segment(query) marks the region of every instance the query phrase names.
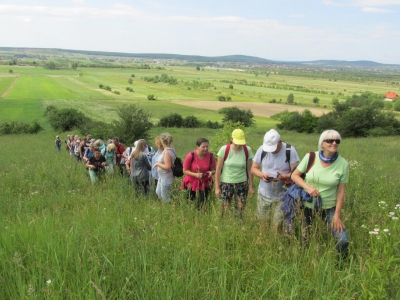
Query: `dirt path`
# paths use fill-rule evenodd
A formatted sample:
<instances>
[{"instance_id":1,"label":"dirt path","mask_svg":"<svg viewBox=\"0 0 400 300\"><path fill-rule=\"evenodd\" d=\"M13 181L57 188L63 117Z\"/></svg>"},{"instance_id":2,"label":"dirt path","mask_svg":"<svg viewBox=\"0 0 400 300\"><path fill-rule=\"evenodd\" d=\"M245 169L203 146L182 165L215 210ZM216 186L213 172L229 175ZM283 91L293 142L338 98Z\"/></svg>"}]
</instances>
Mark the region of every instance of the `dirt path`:
<instances>
[{"instance_id":1,"label":"dirt path","mask_svg":"<svg viewBox=\"0 0 400 300\"><path fill-rule=\"evenodd\" d=\"M13 82L7 90L3 93L2 98L5 98L9 93L12 89L18 80L20 78L17 76Z\"/></svg>"},{"instance_id":2,"label":"dirt path","mask_svg":"<svg viewBox=\"0 0 400 300\"><path fill-rule=\"evenodd\" d=\"M330 110L322 108L312 108L297 106L286 105L282 104L278 104L254 102L237 102L205 101L172 101L173 103L186 106L197 108L207 109L214 110L218 110L225 107L229 107L236 106L242 109L251 109L251 110L255 116L268 117L288 109L289 112L296 111L302 112L306 109L310 110L315 116L320 116L325 113L328 113Z\"/></svg>"}]
</instances>

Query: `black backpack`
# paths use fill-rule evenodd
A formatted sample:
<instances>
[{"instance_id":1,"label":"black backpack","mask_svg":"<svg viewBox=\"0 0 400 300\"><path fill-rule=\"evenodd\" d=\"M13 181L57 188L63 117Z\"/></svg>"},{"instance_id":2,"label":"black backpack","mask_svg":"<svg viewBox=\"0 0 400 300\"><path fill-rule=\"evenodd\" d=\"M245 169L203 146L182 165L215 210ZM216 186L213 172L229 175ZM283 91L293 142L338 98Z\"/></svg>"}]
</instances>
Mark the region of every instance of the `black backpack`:
<instances>
[{"instance_id":1,"label":"black backpack","mask_svg":"<svg viewBox=\"0 0 400 300\"><path fill-rule=\"evenodd\" d=\"M183 175L183 165L182 160L178 157L176 157L172 167L173 176L176 177L182 177Z\"/></svg>"}]
</instances>

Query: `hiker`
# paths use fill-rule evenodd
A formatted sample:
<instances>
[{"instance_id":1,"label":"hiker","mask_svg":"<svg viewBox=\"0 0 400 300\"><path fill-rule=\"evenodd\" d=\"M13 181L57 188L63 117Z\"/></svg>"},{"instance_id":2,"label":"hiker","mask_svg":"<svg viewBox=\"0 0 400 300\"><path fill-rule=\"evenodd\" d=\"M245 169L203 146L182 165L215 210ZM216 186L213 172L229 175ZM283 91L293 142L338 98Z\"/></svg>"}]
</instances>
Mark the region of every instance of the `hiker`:
<instances>
[{"instance_id":1,"label":"hiker","mask_svg":"<svg viewBox=\"0 0 400 300\"><path fill-rule=\"evenodd\" d=\"M91 143L87 149L85 150L84 155L82 159L86 164L90 158L94 155L94 143Z\"/></svg>"},{"instance_id":2,"label":"hiker","mask_svg":"<svg viewBox=\"0 0 400 300\"><path fill-rule=\"evenodd\" d=\"M62 142L58 135L56 136L55 145L56 151L60 151L61 150L61 146Z\"/></svg>"},{"instance_id":3,"label":"hiker","mask_svg":"<svg viewBox=\"0 0 400 300\"><path fill-rule=\"evenodd\" d=\"M347 258L348 246L348 236L343 222L341 218L341 212L344 202L346 187L349 177L349 171L348 162L338 154L338 149L341 142L341 136L336 130L326 130L321 134L318 145L318 152L315 153L315 161L310 171L306 175L304 180L301 175L305 173L308 162L309 154L304 157L291 177L295 183L305 190L312 198L311 202L302 201L302 209L303 213L302 224L302 230L306 244L308 243L309 229L312 223L313 219L317 216L321 217L329 226L336 242L336 250L341 254L343 258Z\"/></svg>"},{"instance_id":4,"label":"hiker","mask_svg":"<svg viewBox=\"0 0 400 300\"><path fill-rule=\"evenodd\" d=\"M155 139L155 144L157 149L151 157L151 163L152 167L151 176L154 180L154 184L155 188L157 187L158 179L158 175L157 168L153 168L154 166L158 161L159 157L162 153L164 150L163 145L159 136L158 135Z\"/></svg>"},{"instance_id":5,"label":"hiker","mask_svg":"<svg viewBox=\"0 0 400 300\"><path fill-rule=\"evenodd\" d=\"M170 202L170 197L171 187L174 181L174 175L173 177L172 167L176 157L175 149L172 147L173 137L168 133L163 133L160 135L160 139L164 148L164 150L159 157L158 161L154 164L153 168L157 168L158 176L158 181L156 191L156 193L159 199L166 203Z\"/></svg>"},{"instance_id":6,"label":"hiker","mask_svg":"<svg viewBox=\"0 0 400 300\"><path fill-rule=\"evenodd\" d=\"M86 163L86 167L87 167L89 171L89 175L92 182L94 184L98 181L99 177L104 173L104 167L108 165L105 159L101 154L101 150L97 147L96 146L93 150L93 155Z\"/></svg>"},{"instance_id":7,"label":"hiker","mask_svg":"<svg viewBox=\"0 0 400 300\"><path fill-rule=\"evenodd\" d=\"M215 173L216 165L215 158L212 153L209 152L209 141L204 138L199 138L196 142L196 149L188 153L183 164L183 172L185 175L180 188L187 190L189 199L193 202L196 200L196 207L199 211L204 205L207 200L213 185L213 176Z\"/></svg>"},{"instance_id":8,"label":"hiker","mask_svg":"<svg viewBox=\"0 0 400 300\"><path fill-rule=\"evenodd\" d=\"M107 164L106 169L108 174L113 174L114 172L114 165L116 164L115 149L115 145L112 143L111 143L107 145L104 156L106 160Z\"/></svg>"},{"instance_id":9,"label":"hiker","mask_svg":"<svg viewBox=\"0 0 400 300\"><path fill-rule=\"evenodd\" d=\"M131 168L131 180L136 190L140 190L143 195L147 195L149 191L149 172L151 169L151 165L148 160L147 155L144 151L147 147L147 143L144 139L138 140L138 142L134 151L132 152L130 160Z\"/></svg>"},{"instance_id":10,"label":"hiker","mask_svg":"<svg viewBox=\"0 0 400 300\"><path fill-rule=\"evenodd\" d=\"M253 157L252 149L246 145L246 142L244 132L240 129L235 129L232 133L231 143L221 147L218 153L218 159L215 176L215 182L216 186L215 191L216 196L222 200L222 204L221 209L223 214L229 206L232 201L234 201L235 209L235 216L241 217L246 204L246 200L248 195L252 197L254 193L253 180L253 176L251 173L251 161Z\"/></svg>"},{"instance_id":11,"label":"hiker","mask_svg":"<svg viewBox=\"0 0 400 300\"><path fill-rule=\"evenodd\" d=\"M299 162L299 157L294 147L282 141L280 135L275 129L270 129L264 136L263 143L258 149L254 157L251 172L256 176L260 178L258 190L258 198L257 202L258 214L260 220L265 221L269 223L272 216L272 224L277 231L283 220L283 216L280 199L285 190L285 183L290 183L291 172L295 169Z\"/></svg>"},{"instance_id":12,"label":"hiker","mask_svg":"<svg viewBox=\"0 0 400 300\"><path fill-rule=\"evenodd\" d=\"M131 155L135 149L138 142L139 141L135 141L131 146L126 148L124 152L122 153L122 157L120 163L120 165L123 169L123 176L129 178L130 178L131 168L130 163L130 159Z\"/></svg>"},{"instance_id":13,"label":"hiker","mask_svg":"<svg viewBox=\"0 0 400 300\"><path fill-rule=\"evenodd\" d=\"M121 175L123 175L125 166L121 164L121 159L123 158L122 154L123 154L125 150L124 146L120 143L118 137L115 137L112 139L115 146L116 146L115 150L116 160L116 164L118 167Z\"/></svg>"}]
</instances>

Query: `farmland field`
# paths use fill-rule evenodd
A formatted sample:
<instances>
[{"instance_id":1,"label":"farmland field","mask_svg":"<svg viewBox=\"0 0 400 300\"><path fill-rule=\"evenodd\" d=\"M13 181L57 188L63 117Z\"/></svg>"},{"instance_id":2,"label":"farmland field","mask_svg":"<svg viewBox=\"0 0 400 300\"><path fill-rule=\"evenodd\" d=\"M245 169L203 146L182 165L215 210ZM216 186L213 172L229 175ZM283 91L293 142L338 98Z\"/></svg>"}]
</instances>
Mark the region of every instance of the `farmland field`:
<instances>
[{"instance_id":1,"label":"farmland field","mask_svg":"<svg viewBox=\"0 0 400 300\"><path fill-rule=\"evenodd\" d=\"M285 109L296 110L310 109L318 115L332 108L332 98L342 99L353 94L368 91L382 94L391 88L385 82L369 82L333 81L325 79L280 75L278 70L266 76L256 76L252 73L208 68L198 71L193 67L167 65L158 69L111 69L91 68L56 70L48 70L41 67L13 66L13 74L9 74L10 66L0 66L0 88L1 97L0 102L0 119L6 121L16 120L23 121L31 121L36 118L45 121L40 115L49 104L59 108L75 107L94 119L110 121L116 117L115 109L123 104L138 103L142 108L150 110L154 123L167 113L178 112L184 117L193 114L191 107L196 106L195 115L201 120L221 121L222 116L213 110L222 105L237 106L248 109L252 109L260 126L269 126L275 123L264 118L272 114L263 111L278 112ZM163 82L154 83L150 81L164 74L176 81L173 85ZM284 104L289 93L293 93L297 106ZM225 102L217 101L219 96L230 97L233 101ZM153 101L146 100L149 94L153 94L157 100ZM111 91L100 89L100 85L109 86ZM315 97L319 98L319 104L312 103ZM256 105L267 105L264 110ZM132 84L128 84L128 79L132 79ZM132 93L125 88L132 88ZM187 109L181 105L189 105Z\"/></svg>"}]
</instances>

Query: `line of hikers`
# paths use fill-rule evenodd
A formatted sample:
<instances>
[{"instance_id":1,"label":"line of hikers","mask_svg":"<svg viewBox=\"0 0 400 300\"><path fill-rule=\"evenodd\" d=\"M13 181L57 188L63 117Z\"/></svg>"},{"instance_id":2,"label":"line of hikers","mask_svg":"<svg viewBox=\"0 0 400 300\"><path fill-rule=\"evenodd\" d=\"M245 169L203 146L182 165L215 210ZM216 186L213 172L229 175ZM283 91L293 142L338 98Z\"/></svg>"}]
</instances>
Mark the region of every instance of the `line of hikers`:
<instances>
[{"instance_id":1,"label":"line of hikers","mask_svg":"<svg viewBox=\"0 0 400 300\"><path fill-rule=\"evenodd\" d=\"M186 190L189 199L193 201L198 209L203 208L213 190L220 201L223 214L233 202L236 216L242 217L248 196L252 197L254 193L253 176L257 176L259 180L257 200L258 215L261 220L272 223L274 228L278 229L285 217L292 221L294 212L299 211L292 208L283 214L281 197L285 194L286 188L294 183L309 197L295 203L301 208L302 223L308 232L314 217L319 216L330 226L332 234L337 242L337 250L345 256L348 248L348 237L341 216L348 176L348 162L338 154L338 148L341 141L341 135L336 130L326 130L321 134L318 144L318 151L307 153L299 164L299 157L294 147L282 141L278 132L272 129L265 133L262 145L258 148L255 154L246 143L244 132L240 129L235 129L232 133L230 143L221 147L216 156L209 152L209 141L204 138L197 139L195 149L187 154L182 164L184 177L179 188ZM65 147L77 161L85 161L91 179L94 184L103 170L110 173L117 172L130 178L136 189L145 195L149 193L151 184L155 184L157 197L164 202L170 202L171 187L174 180L174 164L179 160L172 145L173 139L169 133L163 133L155 139L155 150L142 139L137 141L130 147L124 148L117 137L107 141L95 140L89 135L85 137L68 136Z\"/></svg>"}]
</instances>

